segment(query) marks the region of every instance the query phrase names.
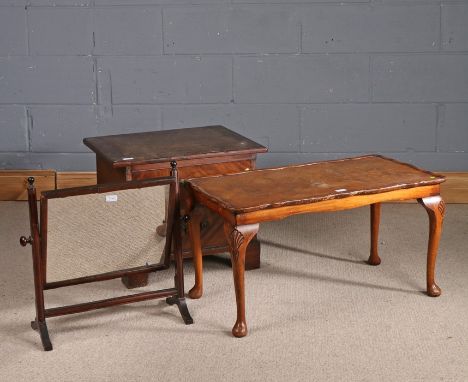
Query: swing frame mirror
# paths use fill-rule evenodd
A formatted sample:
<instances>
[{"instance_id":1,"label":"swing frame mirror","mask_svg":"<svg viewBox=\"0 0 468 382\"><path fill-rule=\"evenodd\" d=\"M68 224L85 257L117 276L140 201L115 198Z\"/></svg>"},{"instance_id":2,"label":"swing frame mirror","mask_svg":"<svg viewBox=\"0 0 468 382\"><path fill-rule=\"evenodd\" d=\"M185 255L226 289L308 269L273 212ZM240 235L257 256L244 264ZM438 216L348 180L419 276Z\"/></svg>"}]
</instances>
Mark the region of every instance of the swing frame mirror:
<instances>
[{"instance_id":1,"label":"swing frame mirror","mask_svg":"<svg viewBox=\"0 0 468 382\"><path fill-rule=\"evenodd\" d=\"M179 197L180 193L178 179L177 164L174 160L171 164L171 176L159 178L63 189L42 192L40 198L40 217L38 213L36 191L33 177L28 178L27 182L30 228L31 234L29 238L22 236L19 241L22 246L31 245L32 251L36 315L35 320L31 322L31 327L39 332L44 350L49 351L52 347L46 323L47 318L83 312L108 307L153 299L166 298L166 302L171 305L177 305L185 325L193 323L185 301L182 250L181 245L180 202ZM169 196L166 221L167 226L162 259L159 263L150 264L124 269L49 282L47 282L47 241L48 219L48 201L57 198L72 198L76 196L89 195L143 188L169 186ZM170 267L171 257L171 249L174 255L175 265L174 287L170 288L131 294L102 300L90 301L78 304L49 308L45 307L44 291L63 287L96 282L166 270ZM156 235L156 227L147 227L154 230ZM108 222L111 227L113 222Z\"/></svg>"}]
</instances>

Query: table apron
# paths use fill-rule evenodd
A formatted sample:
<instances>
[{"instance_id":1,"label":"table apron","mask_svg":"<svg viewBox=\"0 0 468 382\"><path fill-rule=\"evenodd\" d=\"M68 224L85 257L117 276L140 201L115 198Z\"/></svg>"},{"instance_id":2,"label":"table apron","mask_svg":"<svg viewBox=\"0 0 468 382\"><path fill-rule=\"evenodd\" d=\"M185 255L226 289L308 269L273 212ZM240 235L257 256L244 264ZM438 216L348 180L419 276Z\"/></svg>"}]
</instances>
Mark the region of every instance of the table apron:
<instances>
[{"instance_id":1,"label":"table apron","mask_svg":"<svg viewBox=\"0 0 468 382\"><path fill-rule=\"evenodd\" d=\"M406 200L423 198L440 194L440 185L431 185L429 186L424 186L385 192L380 192L375 194L359 195L304 204L272 208L250 212L243 213L233 216L236 225L243 225L284 219L289 216L300 214L318 212L327 212L351 209L373 204L377 203ZM226 220L233 221L230 219L226 219L226 211L222 215Z\"/></svg>"}]
</instances>

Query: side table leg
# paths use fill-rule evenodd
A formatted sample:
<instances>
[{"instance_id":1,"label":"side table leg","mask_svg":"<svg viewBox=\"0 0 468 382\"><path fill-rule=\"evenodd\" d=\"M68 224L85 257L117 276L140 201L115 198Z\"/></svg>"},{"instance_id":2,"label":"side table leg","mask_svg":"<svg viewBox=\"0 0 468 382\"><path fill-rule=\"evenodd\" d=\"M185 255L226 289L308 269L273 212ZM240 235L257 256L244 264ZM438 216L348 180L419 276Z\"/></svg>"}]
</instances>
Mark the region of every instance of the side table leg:
<instances>
[{"instance_id":1,"label":"side table leg","mask_svg":"<svg viewBox=\"0 0 468 382\"><path fill-rule=\"evenodd\" d=\"M249 243L259 230L259 224L244 225L238 226L232 226L229 222L224 222L224 230L230 251L231 257L237 307L237 317L236 322L232 330L232 334L236 337L243 337L247 335L247 327L245 315L245 286L244 282L245 264L245 260L246 250Z\"/></svg>"},{"instance_id":2,"label":"side table leg","mask_svg":"<svg viewBox=\"0 0 468 382\"><path fill-rule=\"evenodd\" d=\"M192 211L189 218L188 223L188 229L193 255L193 262L195 274L195 284L189 292L189 297L193 299L197 299L201 297L203 293L203 257L201 245L200 227L201 219L201 213L200 209L197 205Z\"/></svg>"},{"instance_id":3,"label":"side table leg","mask_svg":"<svg viewBox=\"0 0 468 382\"><path fill-rule=\"evenodd\" d=\"M127 275L122 277L121 280L127 289L132 289L142 287L148 285L148 280L149 276L148 273L139 273L141 274Z\"/></svg>"},{"instance_id":4,"label":"side table leg","mask_svg":"<svg viewBox=\"0 0 468 382\"><path fill-rule=\"evenodd\" d=\"M443 220L445 212L445 203L439 195L420 199L417 200L427 211L429 218L429 238L427 256L427 294L432 297L436 297L441 294L441 290L435 282L435 267Z\"/></svg>"},{"instance_id":5,"label":"side table leg","mask_svg":"<svg viewBox=\"0 0 468 382\"><path fill-rule=\"evenodd\" d=\"M368 260L368 264L375 266L379 265L382 262L378 254L378 240L380 220L381 210L381 203L374 203L376 204L371 204L370 209L371 233L371 240L370 255Z\"/></svg>"}]
</instances>

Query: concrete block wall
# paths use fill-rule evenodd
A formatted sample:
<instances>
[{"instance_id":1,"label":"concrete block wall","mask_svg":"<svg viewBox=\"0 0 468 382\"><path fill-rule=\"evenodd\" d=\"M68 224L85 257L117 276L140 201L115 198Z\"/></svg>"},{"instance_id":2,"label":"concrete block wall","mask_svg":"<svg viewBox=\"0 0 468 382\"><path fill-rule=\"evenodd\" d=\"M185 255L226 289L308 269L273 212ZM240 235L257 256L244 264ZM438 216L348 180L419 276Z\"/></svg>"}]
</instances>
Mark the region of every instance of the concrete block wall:
<instances>
[{"instance_id":1,"label":"concrete block wall","mask_svg":"<svg viewBox=\"0 0 468 382\"><path fill-rule=\"evenodd\" d=\"M468 1L404 0L4 0L0 0L0 168L54 168L60 170L94 170L94 156L82 143L82 137L109 134L222 124L268 146L271 153L259 156L259 166L265 166L327 159L377 152L435 170L448 171L468 171Z\"/></svg>"}]
</instances>

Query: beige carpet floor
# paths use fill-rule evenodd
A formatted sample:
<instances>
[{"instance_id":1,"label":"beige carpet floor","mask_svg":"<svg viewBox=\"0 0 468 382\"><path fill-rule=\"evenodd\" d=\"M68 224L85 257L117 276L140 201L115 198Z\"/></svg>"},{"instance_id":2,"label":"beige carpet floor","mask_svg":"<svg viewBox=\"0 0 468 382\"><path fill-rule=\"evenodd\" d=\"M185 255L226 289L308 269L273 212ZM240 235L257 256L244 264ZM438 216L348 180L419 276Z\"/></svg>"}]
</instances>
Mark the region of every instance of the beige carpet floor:
<instances>
[{"instance_id":1,"label":"beige carpet floor","mask_svg":"<svg viewBox=\"0 0 468 382\"><path fill-rule=\"evenodd\" d=\"M231 271L226 265L226 258L205 260L205 297L188 301L195 325L184 326L176 308L157 300L47 320L54 348L53 352L42 352L38 334L30 329L29 323L34 315L32 272L30 247L22 248L18 243L19 236L28 232L26 203L1 202L0 210L0 381L468 381L468 205L448 205L437 271L437 280L444 293L438 299L425 296L425 255L428 229L426 212L416 204L383 206L380 244L381 266L372 268L364 263L368 255L368 208L336 213L298 216L287 220L261 225L262 268L246 273L248 338L236 339L229 334L236 314ZM126 291L119 280L46 292L46 304L52 306L117 295ZM173 270L151 276L152 287L171 286ZM186 286L191 287L193 280L192 264L186 262Z\"/></svg>"}]
</instances>

